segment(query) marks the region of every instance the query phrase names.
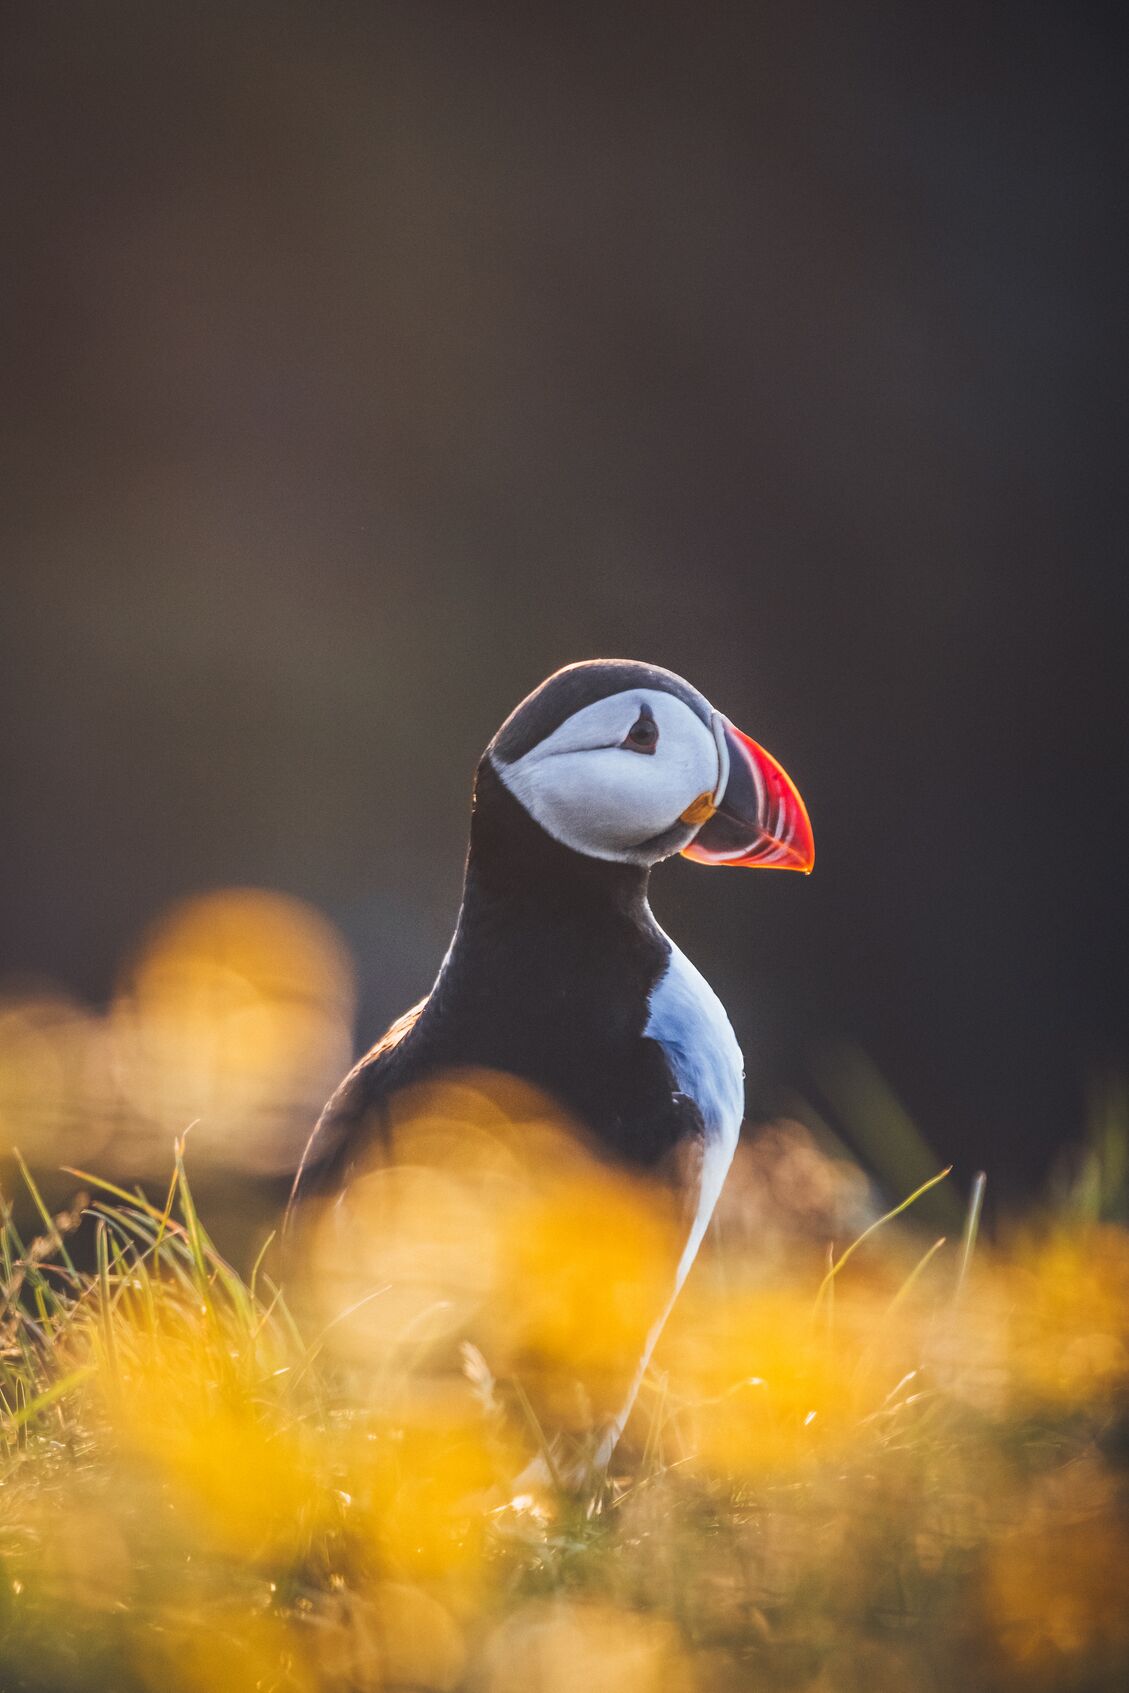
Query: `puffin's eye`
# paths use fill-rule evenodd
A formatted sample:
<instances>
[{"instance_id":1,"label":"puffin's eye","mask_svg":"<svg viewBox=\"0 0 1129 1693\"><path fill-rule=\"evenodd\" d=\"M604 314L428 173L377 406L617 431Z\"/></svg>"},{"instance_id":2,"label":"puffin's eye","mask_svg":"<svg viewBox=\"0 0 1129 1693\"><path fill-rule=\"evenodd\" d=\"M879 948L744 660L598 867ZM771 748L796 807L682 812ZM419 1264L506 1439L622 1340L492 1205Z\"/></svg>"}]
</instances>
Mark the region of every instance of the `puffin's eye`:
<instances>
[{"instance_id":1,"label":"puffin's eye","mask_svg":"<svg viewBox=\"0 0 1129 1693\"><path fill-rule=\"evenodd\" d=\"M651 755L655 752L659 737L658 727L651 715L644 711L635 722L622 745L624 749Z\"/></svg>"}]
</instances>

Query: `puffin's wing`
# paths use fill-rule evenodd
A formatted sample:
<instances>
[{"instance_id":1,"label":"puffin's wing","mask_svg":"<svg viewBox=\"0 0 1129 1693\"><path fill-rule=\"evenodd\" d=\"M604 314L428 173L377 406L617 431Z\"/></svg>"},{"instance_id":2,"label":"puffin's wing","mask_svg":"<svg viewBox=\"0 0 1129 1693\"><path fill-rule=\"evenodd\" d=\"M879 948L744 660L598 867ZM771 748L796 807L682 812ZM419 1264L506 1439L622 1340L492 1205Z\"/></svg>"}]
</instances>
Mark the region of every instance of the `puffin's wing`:
<instances>
[{"instance_id":1,"label":"puffin's wing","mask_svg":"<svg viewBox=\"0 0 1129 1693\"><path fill-rule=\"evenodd\" d=\"M332 1190L343 1183L352 1162L373 1136L381 1102L402 1077L403 1043L414 1028L426 1004L426 997L396 1020L371 1050L356 1063L326 1104L310 1136L294 1179L287 1214L288 1224L296 1207L309 1198Z\"/></svg>"}]
</instances>

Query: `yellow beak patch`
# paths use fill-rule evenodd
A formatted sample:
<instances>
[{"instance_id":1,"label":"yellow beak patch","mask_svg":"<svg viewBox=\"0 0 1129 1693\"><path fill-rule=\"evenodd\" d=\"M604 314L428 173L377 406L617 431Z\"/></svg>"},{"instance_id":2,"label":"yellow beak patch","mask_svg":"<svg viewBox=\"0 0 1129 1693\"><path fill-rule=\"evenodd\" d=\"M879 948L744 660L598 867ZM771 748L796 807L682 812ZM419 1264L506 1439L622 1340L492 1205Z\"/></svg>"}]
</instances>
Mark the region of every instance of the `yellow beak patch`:
<instances>
[{"instance_id":1,"label":"yellow beak patch","mask_svg":"<svg viewBox=\"0 0 1129 1693\"><path fill-rule=\"evenodd\" d=\"M707 791L699 795L680 815L680 821L697 826L703 824L713 816L717 809L711 793Z\"/></svg>"}]
</instances>

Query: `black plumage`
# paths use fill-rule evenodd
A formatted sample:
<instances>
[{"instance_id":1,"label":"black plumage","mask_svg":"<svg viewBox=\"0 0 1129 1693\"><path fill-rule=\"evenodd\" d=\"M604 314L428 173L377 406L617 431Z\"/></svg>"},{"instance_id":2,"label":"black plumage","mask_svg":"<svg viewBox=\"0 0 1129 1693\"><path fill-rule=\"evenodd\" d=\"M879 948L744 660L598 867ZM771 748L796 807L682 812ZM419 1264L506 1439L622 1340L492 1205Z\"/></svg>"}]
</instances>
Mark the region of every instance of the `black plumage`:
<instances>
[{"instance_id":1,"label":"black plumage","mask_svg":"<svg viewBox=\"0 0 1129 1693\"><path fill-rule=\"evenodd\" d=\"M637 1168L654 1169L682 1138L699 1129L695 1104L677 1092L662 1046L644 1035L650 993L667 965L670 947L646 905L649 868L586 857L555 841L532 819L501 782L488 751L477 771L463 898L453 942L431 994L397 1023L356 1066L333 1096L313 1133L294 1186L295 1201L345 1185L353 1168L369 1156L382 1129L381 1104L399 1089L442 1071L471 1066L504 1071L529 1081L554 1098L587 1129L598 1152ZM619 688L619 678L599 677L605 692ZM551 713L541 713L540 734L549 732ZM564 717L577 707L573 688Z\"/></svg>"},{"instance_id":2,"label":"black plumage","mask_svg":"<svg viewBox=\"0 0 1129 1693\"><path fill-rule=\"evenodd\" d=\"M776 762L679 677L651 665L595 660L552 676L511 714L486 750L476 775L463 897L454 937L430 995L398 1021L350 1073L328 1104L312 1136L294 1185L291 1208L312 1196L342 1192L373 1165L396 1160L398 1096L418 1084L471 1071L501 1073L531 1084L552 1115L563 1112L598 1159L663 1183L627 1184L656 1208L663 1239L649 1293L634 1308L640 1267L614 1269L617 1211L599 1182L580 1229L612 1250L598 1291L583 1300L578 1343L626 1300L635 1313L601 1372L589 1460L603 1464L619 1438L659 1332L702 1240L736 1146L744 1098L741 1051L717 995L654 921L647 898L650 867L676 851L703 862L810 869L814 850L806 812L795 788ZM572 1241L565 1240L547 1277L567 1288Z\"/></svg>"}]
</instances>

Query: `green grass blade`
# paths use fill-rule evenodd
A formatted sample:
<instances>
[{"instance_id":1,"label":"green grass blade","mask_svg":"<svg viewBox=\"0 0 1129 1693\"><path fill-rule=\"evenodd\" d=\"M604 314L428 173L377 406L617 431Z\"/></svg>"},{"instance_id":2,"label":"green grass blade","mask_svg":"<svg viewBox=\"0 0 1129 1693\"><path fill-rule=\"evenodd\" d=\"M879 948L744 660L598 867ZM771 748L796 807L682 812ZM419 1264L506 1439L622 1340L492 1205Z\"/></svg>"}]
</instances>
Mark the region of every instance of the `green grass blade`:
<instances>
[{"instance_id":1,"label":"green grass blade","mask_svg":"<svg viewBox=\"0 0 1129 1693\"><path fill-rule=\"evenodd\" d=\"M18 1148L13 1148L13 1154L27 1188L36 1206L48 1235L57 1247L65 1265L72 1275L77 1273L55 1219L49 1211L27 1164Z\"/></svg>"},{"instance_id":2,"label":"green grass blade","mask_svg":"<svg viewBox=\"0 0 1129 1693\"><path fill-rule=\"evenodd\" d=\"M946 1167L923 1183L906 1198L867 1227L844 1251L828 1270L819 1286L815 1299L816 1311L835 1279L860 1246L878 1230L911 1207L919 1198L942 1181L951 1173L952 1165Z\"/></svg>"},{"instance_id":3,"label":"green grass blade","mask_svg":"<svg viewBox=\"0 0 1129 1693\"><path fill-rule=\"evenodd\" d=\"M57 1381L30 1400L26 1400L15 1412L9 1414L8 1427L11 1432L23 1427L41 1411L71 1392L94 1373L95 1365L85 1365Z\"/></svg>"}]
</instances>

